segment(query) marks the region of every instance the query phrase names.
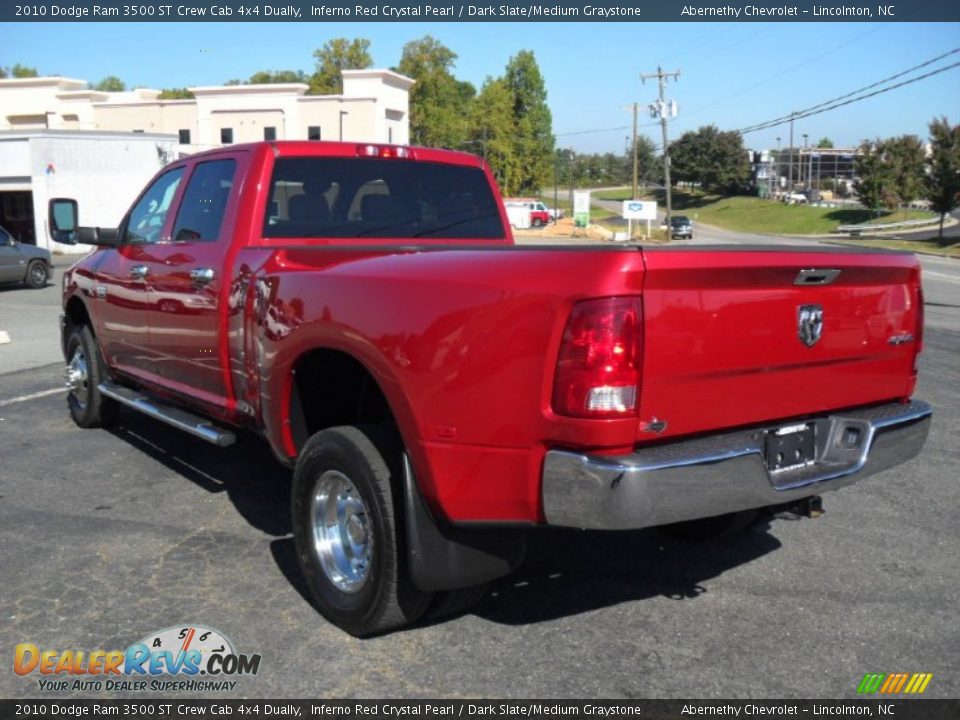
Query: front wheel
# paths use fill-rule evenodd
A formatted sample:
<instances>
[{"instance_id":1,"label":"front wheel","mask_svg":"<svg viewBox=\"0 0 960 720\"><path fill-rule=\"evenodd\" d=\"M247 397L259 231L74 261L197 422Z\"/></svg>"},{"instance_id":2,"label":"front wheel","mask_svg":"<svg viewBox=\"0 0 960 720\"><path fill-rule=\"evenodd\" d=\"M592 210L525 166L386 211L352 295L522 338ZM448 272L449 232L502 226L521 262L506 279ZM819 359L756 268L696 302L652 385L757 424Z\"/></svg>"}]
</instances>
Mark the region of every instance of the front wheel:
<instances>
[{"instance_id":1,"label":"front wheel","mask_svg":"<svg viewBox=\"0 0 960 720\"><path fill-rule=\"evenodd\" d=\"M298 459L293 479L292 522L297 555L306 583L321 613L339 627L358 638L380 633L416 622L426 610L433 596L414 587L407 571L403 537L400 467L402 448L391 430L378 426L343 426L318 432L307 441Z\"/></svg>"},{"instance_id":2,"label":"front wheel","mask_svg":"<svg viewBox=\"0 0 960 720\"><path fill-rule=\"evenodd\" d=\"M24 282L29 288L38 289L46 287L48 279L48 271L46 266L41 260L35 260L28 265L25 277Z\"/></svg>"},{"instance_id":3,"label":"front wheel","mask_svg":"<svg viewBox=\"0 0 960 720\"><path fill-rule=\"evenodd\" d=\"M90 428L106 426L112 423L115 418L118 409L115 402L100 393L99 386L106 378L105 368L96 341L88 325L81 325L73 327L67 340L66 347L67 364L64 370L64 378L68 391L68 407L72 418L77 425L83 428Z\"/></svg>"},{"instance_id":4,"label":"front wheel","mask_svg":"<svg viewBox=\"0 0 960 720\"><path fill-rule=\"evenodd\" d=\"M532 222L532 224L534 228L538 228L542 227L544 223L543 222L540 218L535 218Z\"/></svg>"}]
</instances>

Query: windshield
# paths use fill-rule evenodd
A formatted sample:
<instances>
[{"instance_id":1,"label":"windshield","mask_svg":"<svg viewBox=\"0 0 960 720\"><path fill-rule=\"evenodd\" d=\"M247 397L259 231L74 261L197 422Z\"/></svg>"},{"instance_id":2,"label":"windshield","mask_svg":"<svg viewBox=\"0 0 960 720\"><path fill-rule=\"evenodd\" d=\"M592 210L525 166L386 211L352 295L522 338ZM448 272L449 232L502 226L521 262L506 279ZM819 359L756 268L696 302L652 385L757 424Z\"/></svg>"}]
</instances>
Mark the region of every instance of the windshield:
<instances>
[{"instance_id":1,"label":"windshield","mask_svg":"<svg viewBox=\"0 0 960 720\"><path fill-rule=\"evenodd\" d=\"M480 168L405 160L365 158L281 158L276 161L264 227L264 237L381 238L501 239L505 237L499 209L485 174Z\"/></svg>"}]
</instances>

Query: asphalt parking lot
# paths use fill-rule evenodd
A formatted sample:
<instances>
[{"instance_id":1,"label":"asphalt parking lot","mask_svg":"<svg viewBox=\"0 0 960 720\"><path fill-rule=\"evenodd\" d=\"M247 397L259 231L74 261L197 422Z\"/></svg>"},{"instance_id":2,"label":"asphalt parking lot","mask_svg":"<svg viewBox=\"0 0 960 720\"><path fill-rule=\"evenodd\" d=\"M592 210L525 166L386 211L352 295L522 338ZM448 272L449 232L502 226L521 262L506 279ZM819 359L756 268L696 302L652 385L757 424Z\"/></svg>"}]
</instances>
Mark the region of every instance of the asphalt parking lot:
<instances>
[{"instance_id":1,"label":"asphalt parking lot","mask_svg":"<svg viewBox=\"0 0 960 720\"><path fill-rule=\"evenodd\" d=\"M0 329L10 330L14 343L0 347L0 645L0 697L52 697L12 671L13 647L27 641L46 649L122 649L157 629L198 623L223 631L241 652L263 655L259 675L242 678L230 697L258 697L763 698L797 697L851 698L865 672L933 672L927 697L960 697L960 615L957 610L960 575L960 448L960 267L947 261L924 261L928 327L917 396L934 404L936 417L924 455L909 464L823 498L827 514L815 521L782 514L722 543L687 545L652 530L617 534L547 531L534 534L526 564L515 574L495 584L480 604L463 616L366 641L353 639L322 620L306 599L295 565L288 515L290 477L254 437L223 451L132 413L111 431L76 429L66 412L57 353L57 283L42 291L0 288Z\"/></svg>"}]
</instances>

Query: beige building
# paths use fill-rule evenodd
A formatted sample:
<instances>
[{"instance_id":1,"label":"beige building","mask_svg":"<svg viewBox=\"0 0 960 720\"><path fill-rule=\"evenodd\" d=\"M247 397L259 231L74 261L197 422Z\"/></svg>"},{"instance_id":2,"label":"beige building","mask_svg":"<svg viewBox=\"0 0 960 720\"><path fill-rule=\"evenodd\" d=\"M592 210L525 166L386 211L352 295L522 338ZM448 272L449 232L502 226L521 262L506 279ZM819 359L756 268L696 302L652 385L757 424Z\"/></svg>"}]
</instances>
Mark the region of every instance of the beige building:
<instances>
[{"instance_id":1,"label":"beige building","mask_svg":"<svg viewBox=\"0 0 960 720\"><path fill-rule=\"evenodd\" d=\"M405 144L409 142L409 90L415 81L388 70L343 70L343 94L308 96L306 84L245 85L190 88L196 98L188 100L159 100L159 90L141 89L125 92L104 92L88 89L85 81L61 77L0 79L0 130L28 131L39 130L119 131L152 134L171 134L178 137L181 152L187 153L227 144L268 140L336 140Z\"/></svg>"}]
</instances>

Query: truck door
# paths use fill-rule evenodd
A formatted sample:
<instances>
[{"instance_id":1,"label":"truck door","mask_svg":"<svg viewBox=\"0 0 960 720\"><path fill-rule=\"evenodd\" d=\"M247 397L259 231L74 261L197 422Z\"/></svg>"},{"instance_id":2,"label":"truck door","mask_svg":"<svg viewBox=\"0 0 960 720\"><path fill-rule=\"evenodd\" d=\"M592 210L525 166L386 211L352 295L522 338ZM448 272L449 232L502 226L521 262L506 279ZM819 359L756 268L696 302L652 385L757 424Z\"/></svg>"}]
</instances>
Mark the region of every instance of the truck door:
<instances>
[{"instance_id":1,"label":"truck door","mask_svg":"<svg viewBox=\"0 0 960 720\"><path fill-rule=\"evenodd\" d=\"M106 253L103 261L97 268L94 280L94 302L105 305L102 311L95 313L99 323L96 329L102 352L111 366L127 374L149 381L153 374L147 348L146 310L148 301L147 292L147 274L153 260L153 252L164 236L170 209L173 205L185 170L185 166L177 166L163 173L147 187L121 224L117 251Z\"/></svg>"},{"instance_id":2,"label":"truck door","mask_svg":"<svg viewBox=\"0 0 960 720\"><path fill-rule=\"evenodd\" d=\"M146 311L149 352L161 384L168 389L208 405L211 411L227 410L229 391L224 339L221 335L221 311L224 287L229 285L229 278L224 276L233 228L234 207L236 203L235 178L240 177L246 157L245 153L237 153L193 164L173 222L169 239L153 247L148 270L148 304Z\"/></svg>"}]
</instances>

